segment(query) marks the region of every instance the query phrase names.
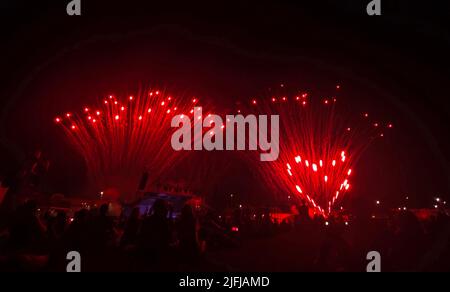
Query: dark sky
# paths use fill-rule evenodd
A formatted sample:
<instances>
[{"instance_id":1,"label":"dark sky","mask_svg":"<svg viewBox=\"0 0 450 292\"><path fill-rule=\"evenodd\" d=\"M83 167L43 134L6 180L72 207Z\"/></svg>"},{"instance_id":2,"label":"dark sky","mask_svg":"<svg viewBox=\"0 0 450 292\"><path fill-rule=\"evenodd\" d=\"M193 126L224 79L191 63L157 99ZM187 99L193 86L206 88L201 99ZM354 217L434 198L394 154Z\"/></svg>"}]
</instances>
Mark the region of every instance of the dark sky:
<instances>
[{"instance_id":1,"label":"dark sky","mask_svg":"<svg viewBox=\"0 0 450 292\"><path fill-rule=\"evenodd\" d=\"M447 196L449 192L449 133L450 35L447 26L450 8L448 4L425 1L382 1L384 16L370 17L365 14L365 6L369 1L356 0L271 2L239 3L210 1L203 3L164 1L82 1L82 17L68 17L64 6L70 1L45 1L3 0L1 4L0 86L0 172L5 174L18 166L28 152L38 147L43 148L52 161L50 190L74 194L81 188L84 170L82 160L65 142L61 134L52 124L54 114L80 107L105 94L132 92L144 83L214 99L217 104L230 107L237 99L247 98L281 82L291 86L319 91L341 84L348 99L395 123L395 134L364 154L359 170L355 191L366 194L367 199L380 198L397 206L405 195L409 195L417 204L428 205L433 196ZM242 193L243 199L257 200L262 187L252 176L253 171L236 159L217 187L217 196L228 192Z\"/></svg>"}]
</instances>

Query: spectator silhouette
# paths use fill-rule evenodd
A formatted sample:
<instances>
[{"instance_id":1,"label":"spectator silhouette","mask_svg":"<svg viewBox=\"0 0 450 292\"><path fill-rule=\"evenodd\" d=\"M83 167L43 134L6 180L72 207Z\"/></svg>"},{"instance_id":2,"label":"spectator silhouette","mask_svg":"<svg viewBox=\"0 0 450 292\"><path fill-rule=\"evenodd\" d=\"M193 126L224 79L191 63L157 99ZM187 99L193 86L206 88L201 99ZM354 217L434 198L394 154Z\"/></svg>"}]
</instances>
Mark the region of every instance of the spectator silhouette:
<instances>
[{"instance_id":1,"label":"spectator silhouette","mask_svg":"<svg viewBox=\"0 0 450 292\"><path fill-rule=\"evenodd\" d=\"M72 250L76 250L82 252L89 248L90 240L88 232L89 228L89 223L88 212L85 208L75 213L76 214L73 221L69 227L67 231L65 239L67 247Z\"/></svg>"},{"instance_id":2,"label":"spectator silhouette","mask_svg":"<svg viewBox=\"0 0 450 292\"><path fill-rule=\"evenodd\" d=\"M156 259L162 255L166 253L169 246L170 233L169 226L169 221L167 217L168 210L165 201L159 199L154 202L153 209L153 213L149 216L144 219L142 223L141 231L139 241L139 248L148 256L152 255Z\"/></svg>"},{"instance_id":3,"label":"spectator silhouette","mask_svg":"<svg viewBox=\"0 0 450 292\"><path fill-rule=\"evenodd\" d=\"M104 204L100 206L98 215L95 219L92 225L91 234L93 246L94 249L103 249L109 246L111 242L114 238L114 223L112 219L108 216L109 204Z\"/></svg>"},{"instance_id":4,"label":"spectator silhouette","mask_svg":"<svg viewBox=\"0 0 450 292\"><path fill-rule=\"evenodd\" d=\"M196 227L197 229L197 222L194 216L191 205L185 205L182 210L180 220L178 226L178 236L180 247L181 252L183 256L187 259L191 259L195 257L198 253L197 236Z\"/></svg>"},{"instance_id":5,"label":"spectator silhouette","mask_svg":"<svg viewBox=\"0 0 450 292\"><path fill-rule=\"evenodd\" d=\"M121 241L121 247L125 247L129 245L135 245L137 242L139 229L140 229L141 220L140 215L140 209L138 208L134 208L131 213L130 217L126 223L123 235Z\"/></svg>"},{"instance_id":6,"label":"spectator silhouette","mask_svg":"<svg viewBox=\"0 0 450 292\"><path fill-rule=\"evenodd\" d=\"M32 248L36 248L40 243L41 245L44 235L45 231L45 227L41 223L37 215L37 207L36 202L30 200L25 203L18 208L15 213L12 221L9 227L10 239L10 247L15 250L20 251L31 251Z\"/></svg>"}]
</instances>

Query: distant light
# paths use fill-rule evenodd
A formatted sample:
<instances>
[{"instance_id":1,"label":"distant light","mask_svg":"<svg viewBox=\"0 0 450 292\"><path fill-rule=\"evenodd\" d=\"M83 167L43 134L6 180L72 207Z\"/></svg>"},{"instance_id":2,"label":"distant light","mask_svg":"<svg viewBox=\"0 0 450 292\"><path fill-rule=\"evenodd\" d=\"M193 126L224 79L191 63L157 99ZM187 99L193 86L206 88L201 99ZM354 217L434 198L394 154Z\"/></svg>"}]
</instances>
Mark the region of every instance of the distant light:
<instances>
[{"instance_id":1,"label":"distant light","mask_svg":"<svg viewBox=\"0 0 450 292\"><path fill-rule=\"evenodd\" d=\"M325 225L328 226L329 224L328 220L327 222L326 220Z\"/></svg>"},{"instance_id":2,"label":"distant light","mask_svg":"<svg viewBox=\"0 0 450 292\"><path fill-rule=\"evenodd\" d=\"M437 209L438 207L438 205L434 205L434 208Z\"/></svg>"},{"instance_id":3,"label":"distant light","mask_svg":"<svg viewBox=\"0 0 450 292\"><path fill-rule=\"evenodd\" d=\"M242 205L240 203L239 208L242 208Z\"/></svg>"},{"instance_id":4,"label":"distant light","mask_svg":"<svg viewBox=\"0 0 450 292\"><path fill-rule=\"evenodd\" d=\"M440 202L440 198L438 196L435 200L438 202Z\"/></svg>"},{"instance_id":5,"label":"distant light","mask_svg":"<svg viewBox=\"0 0 450 292\"><path fill-rule=\"evenodd\" d=\"M119 120L119 115L116 115L115 118L115 120Z\"/></svg>"},{"instance_id":6,"label":"distant light","mask_svg":"<svg viewBox=\"0 0 450 292\"><path fill-rule=\"evenodd\" d=\"M239 230L239 228L235 226L234 226L230 229L234 232L238 232Z\"/></svg>"},{"instance_id":7,"label":"distant light","mask_svg":"<svg viewBox=\"0 0 450 292\"><path fill-rule=\"evenodd\" d=\"M407 207L403 207L403 210L406 211L407 209Z\"/></svg>"},{"instance_id":8,"label":"distant light","mask_svg":"<svg viewBox=\"0 0 450 292\"><path fill-rule=\"evenodd\" d=\"M348 226L350 224L347 222L345 222L345 225Z\"/></svg>"},{"instance_id":9,"label":"distant light","mask_svg":"<svg viewBox=\"0 0 450 292\"><path fill-rule=\"evenodd\" d=\"M380 201L378 199L376 202L377 205L380 205Z\"/></svg>"},{"instance_id":10,"label":"distant light","mask_svg":"<svg viewBox=\"0 0 450 292\"><path fill-rule=\"evenodd\" d=\"M233 197L235 195L231 194L230 193L230 197Z\"/></svg>"}]
</instances>

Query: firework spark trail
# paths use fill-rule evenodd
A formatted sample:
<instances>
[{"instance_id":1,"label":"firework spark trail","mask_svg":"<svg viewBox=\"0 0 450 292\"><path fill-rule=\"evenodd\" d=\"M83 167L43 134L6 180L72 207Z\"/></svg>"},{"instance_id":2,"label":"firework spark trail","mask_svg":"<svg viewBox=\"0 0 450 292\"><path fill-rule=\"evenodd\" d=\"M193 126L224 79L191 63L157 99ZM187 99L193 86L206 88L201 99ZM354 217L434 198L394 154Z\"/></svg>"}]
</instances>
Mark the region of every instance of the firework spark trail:
<instances>
[{"instance_id":1,"label":"firework spark trail","mask_svg":"<svg viewBox=\"0 0 450 292\"><path fill-rule=\"evenodd\" d=\"M174 151L171 146L171 137L173 130L171 126L171 118L177 114L183 114L187 116L192 113L193 106L198 103L198 99L174 98L164 92L156 91L142 91L136 96L129 96L125 99L120 99L112 95L102 100L97 106L84 108L81 114L69 113L54 119L62 127L69 141L84 158L88 172L88 176L97 188L126 185L130 193L130 185L137 186L136 182L145 168L150 174L149 183L153 183L158 180L177 162L185 155L186 151ZM124 196L134 195L129 193Z\"/></svg>"},{"instance_id":2,"label":"firework spark trail","mask_svg":"<svg viewBox=\"0 0 450 292\"><path fill-rule=\"evenodd\" d=\"M312 98L306 93L298 93L293 95L272 96L264 99L253 99L245 108L254 113L265 114L278 114L280 118L280 154L277 161L260 163L253 154L247 155L254 163L258 163L257 167L267 185L271 188L274 193L282 193L287 196L295 195L312 207L317 213L327 216L333 211L333 207L339 202L350 189L350 182L354 166L366 148L370 145L373 140L384 136L383 130L394 127L389 123L383 125L378 122L371 122L367 112L352 118L351 111L342 111L337 97L321 98Z\"/></svg>"}]
</instances>

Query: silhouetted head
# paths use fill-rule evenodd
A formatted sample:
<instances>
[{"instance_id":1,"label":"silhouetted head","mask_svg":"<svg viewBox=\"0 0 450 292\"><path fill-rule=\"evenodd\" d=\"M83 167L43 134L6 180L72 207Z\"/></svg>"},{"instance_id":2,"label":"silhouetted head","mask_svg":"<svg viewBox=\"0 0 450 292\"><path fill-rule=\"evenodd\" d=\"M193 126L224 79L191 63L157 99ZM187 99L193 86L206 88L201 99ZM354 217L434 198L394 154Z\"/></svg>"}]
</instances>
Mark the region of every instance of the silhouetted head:
<instances>
[{"instance_id":1,"label":"silhouetted head","mask_svg":"<svg viewBox=\"0 0 450 292\"><path fill-rule=\"evenodd\" d=\"M109 204L104 204L100 206L99 212L100 216L107 216L109 208Z\"/></svg>"},{"instance_id":2,"label":"silhouetted head","mask_svg":"<svg viewBox=\"0 0 450 292\"><path fill-rule=\"evenodd\" d=\"M67 218L67 214L63 211L59 211L57 214L56 219L57 221L62 223L63 222L65 223Z\"/></svg>"},{"instance_id":3,"label":"silhouetted head","mask_svg":"<svg viewBox=\"0 0 450 292\"><path fill-rule=\"evenodd\" d=\"M156 200L153 206L154 215L158 217L166 217L167 215L168 209L167 211L167 206L165 201L161 199L157 199L159 200Z\"/></svg>"},{"instance_id":4,"label":"silhouetted head","mask_svg":"<svg viewBox=\"0 0 450 292\"><path fill-rule=\"evenodd\" d=\"M28 215L35 215L37 211L37 205L36 201L32 200L27 200L29 201L26 201L23 207L24 212Z\"/></svg>"},{"instance_id":5,"label":"silhouetted head","mask_svg":"<svg viewBox=\"0 0 450 292\"><path fill-rule=\"evenodd\" d=\"M181 214L182 218L189 219L193 218L194 216L192 208L190 205L186 204L182 209Z\"/></svg>"},{"instance_id":6,"label":"silhouetted head","mask_svg":"<svg viewBox=\"0 0 450 292\"><path fill-rule=\"evenodd\" d=\"M135 209L134 207L130 216L130 219L139 219L140 215L140 209L137 207L135 207Z\"/></svg>"},{"instance_id":7,"label":"silhouetted head","mask_svg":"<svg viewBox=\"0 0 450 292\"><path fill-rule=\"evenodd\" d=\"M34 156L36 159L40 159L42 155L42 151L39 149L37 149L36 151L35 149Z\"/></svg>"},{"instance_id":8,"label":"silhouetted head","mask_svg":"<svg viewBox=\"0 0 450 292\"><path fill-rule=\"evenodd\" d=\"M77 222L78 223L86 221L88 216L88 210L84 209L82 209L75 213L74 223L75 222Z\"/></svg>"}]
</instances>

